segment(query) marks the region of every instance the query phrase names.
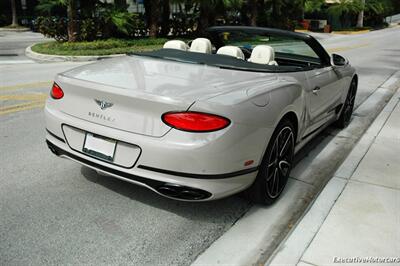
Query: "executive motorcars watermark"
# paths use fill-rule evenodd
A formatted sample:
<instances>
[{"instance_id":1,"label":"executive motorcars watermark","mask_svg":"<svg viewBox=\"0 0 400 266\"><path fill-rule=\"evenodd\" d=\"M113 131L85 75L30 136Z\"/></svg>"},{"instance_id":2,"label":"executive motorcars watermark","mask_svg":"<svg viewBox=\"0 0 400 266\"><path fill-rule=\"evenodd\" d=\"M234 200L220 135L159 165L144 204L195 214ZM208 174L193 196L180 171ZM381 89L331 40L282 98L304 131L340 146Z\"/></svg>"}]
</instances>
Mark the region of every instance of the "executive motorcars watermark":
<instances>
[{"instance_id":1,"label":"executive motorcars watermark","mask_svg":"<svg viewBox=\"0 0 400 266\"><path fill-rule=\"evenodd\" d=\"M375 257L372 256L368 257L334 257L333 259L333 263L399 263L400 265L400 257Z\"/></svg>"}]
</instances>

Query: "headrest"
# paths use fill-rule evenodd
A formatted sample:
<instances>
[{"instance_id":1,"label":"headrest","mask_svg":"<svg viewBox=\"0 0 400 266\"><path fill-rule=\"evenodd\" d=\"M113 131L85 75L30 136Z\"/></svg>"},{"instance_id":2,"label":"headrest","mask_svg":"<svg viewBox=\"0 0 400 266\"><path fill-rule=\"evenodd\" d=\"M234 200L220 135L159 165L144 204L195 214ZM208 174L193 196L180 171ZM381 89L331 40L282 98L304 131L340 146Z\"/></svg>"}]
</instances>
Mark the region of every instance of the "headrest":
<instances>
[{"instance_id":1,"label":"headrest","mask_svg":"<svg viewBox=\"0 0 400 266\"><path fill-rule=\"evenodd\" d=\"M245 59L245 57L242 51L239 47L233 46L224 46L220 48L219 48L217 52L217 54L220 54L234 57L240 59Z\"/></svg>"},{"instance_id":2,"label":"headrest","mask_svg":"<svg viewBox=\"0 0 400 266\"><path fill-rule=\"evenodd\" d=\"M189 49L189 51L194 52L211 54L211 41L205 38L195 38L197 39L193 40Z\"/></svg>"},{"instance_id":3,"label":"headrest","mask_svg":"<svg viewBox=\"0 0 400 266\"><path fill-rule=\"evenodd\" d=\"M274 61L275 54L274 50L271 46L265 45L258 45L253 48L250 58L247 60L250 62L260 64L270 64L270 62Z\"/></svg>"},{"instance_id":4,"label":"headrest","mask_svg":"<svg viewBox=\"0 0 400 266\"><path fill-rule=\"evenodd\" d=\"M173 49L184 50L182 51L187 51L187 47L186 43L180 40L169 40L171 41L167 41L163 46L163 48Z\"/></svg>"}]
</instances>

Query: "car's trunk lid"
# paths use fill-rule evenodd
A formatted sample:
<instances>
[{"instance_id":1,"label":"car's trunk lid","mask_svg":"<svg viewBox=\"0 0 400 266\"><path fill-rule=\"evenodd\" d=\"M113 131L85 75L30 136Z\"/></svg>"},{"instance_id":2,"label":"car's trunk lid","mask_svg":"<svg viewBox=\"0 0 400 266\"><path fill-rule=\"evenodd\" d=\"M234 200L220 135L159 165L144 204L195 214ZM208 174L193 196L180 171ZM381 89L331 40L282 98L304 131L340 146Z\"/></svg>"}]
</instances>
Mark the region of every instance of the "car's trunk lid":
<instances>
[{"instance_id":1,"label":"car's trunk lid","mask_svg":"<svg viewBox=\"0 0 400 266\"><path fill-rule=\"evenodd\" d=\"M203 100L225 93L242 84L244 89L248 88L249 83L257 79L272 77L265 73L256 73L240 71L225 70L205 65L181 63L165 60L159 60L146 57L134 56L127 56L121 58L106 60L93 64L87 65L62 73L56 80L64 91L65 96L58 104L61 111L79 118L103 125L139 134L160 137L167 133L170 128L162 122L161 117L163 113L170 111L186 111L196 100Z\"/></svg>"}]
</instances>

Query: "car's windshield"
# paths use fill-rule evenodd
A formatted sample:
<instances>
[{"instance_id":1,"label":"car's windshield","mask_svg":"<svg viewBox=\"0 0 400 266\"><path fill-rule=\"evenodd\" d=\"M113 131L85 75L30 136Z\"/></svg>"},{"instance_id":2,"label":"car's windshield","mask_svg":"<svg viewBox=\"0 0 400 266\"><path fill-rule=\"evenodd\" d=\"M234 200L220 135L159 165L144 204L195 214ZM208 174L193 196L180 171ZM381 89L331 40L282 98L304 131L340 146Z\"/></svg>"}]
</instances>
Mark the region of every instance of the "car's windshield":
<instances>
[{"instance_id":1,"label":"car's windshield","mask_svg":"<svg viewBox=\"0 0 400 266\"><path fill-rule=\"evenodd\" d=\"M306 44L303 40L280 36L273 36L266 33L264 34L253 34L248 32L242 31L235 31L231 32L227 31L225 32L219 32L218 34L220 39L222 39L225 45L232 45L252 50L255 46L260 45L268 45L272 47L275 51L275 53L300 55L313 58L319 58L317 54L312 50L310 46Z\"/></svg>"}]
</instances>

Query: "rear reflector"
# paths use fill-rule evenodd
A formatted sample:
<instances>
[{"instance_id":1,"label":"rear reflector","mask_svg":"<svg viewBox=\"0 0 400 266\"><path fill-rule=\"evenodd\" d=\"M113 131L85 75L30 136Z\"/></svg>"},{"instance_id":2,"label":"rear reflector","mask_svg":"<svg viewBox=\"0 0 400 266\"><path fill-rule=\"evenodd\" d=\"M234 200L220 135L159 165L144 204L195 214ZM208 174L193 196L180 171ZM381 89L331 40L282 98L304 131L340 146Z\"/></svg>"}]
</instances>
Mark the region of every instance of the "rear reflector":
<instances>
[{"instance_id":1,"label":"rear reflector","mask_svg":"<svg viewBox=\"0 0 400 266\"><path fill-rule=\"evenodd\" d=\"M179 130L193 132L208 132L220 130L226 127L230 124L230 121L226 118L216 115L198 112L169 112L162 115L162 119L165 124Z\"/></svg>"},{"instance_id":2,"label":"rear reflector","mask_svg":"<svg viewBox=\"0 0 400 266\"><path fill-rule=\"evenodd\" d=\"M63 91L59 85L55 83L54 82L50 93L50 94L53 99L61 99L64 95Z\"/></svg>"}]
</instances>

